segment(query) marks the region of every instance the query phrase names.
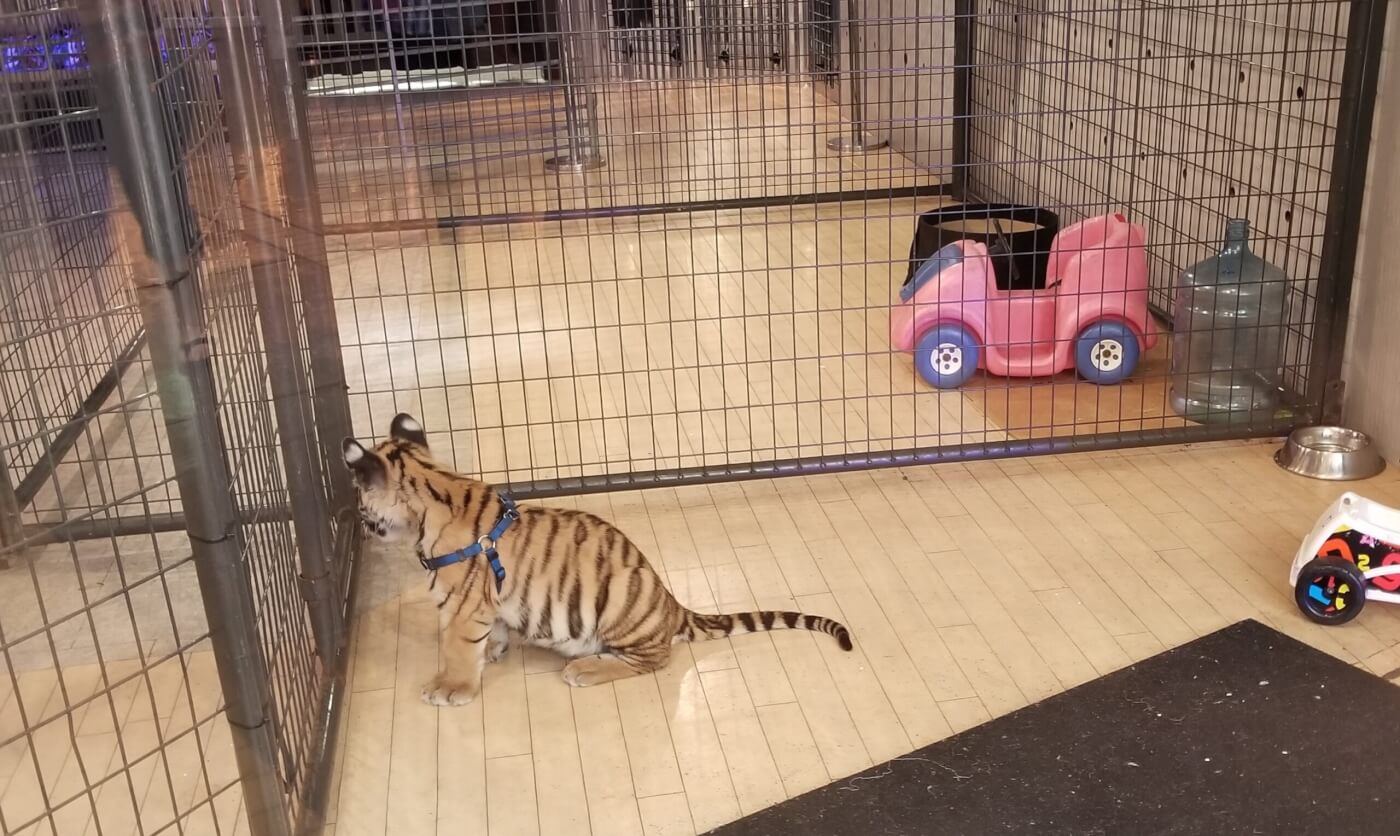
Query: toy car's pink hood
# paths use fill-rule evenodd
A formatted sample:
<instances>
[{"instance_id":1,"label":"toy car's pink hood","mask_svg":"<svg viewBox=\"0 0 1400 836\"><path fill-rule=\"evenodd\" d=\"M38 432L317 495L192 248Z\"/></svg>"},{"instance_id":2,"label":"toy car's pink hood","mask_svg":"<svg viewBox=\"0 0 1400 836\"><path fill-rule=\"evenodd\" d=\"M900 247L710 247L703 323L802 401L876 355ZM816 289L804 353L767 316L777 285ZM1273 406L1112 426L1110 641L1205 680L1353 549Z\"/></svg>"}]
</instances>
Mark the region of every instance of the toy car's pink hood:
<instances>
[{"instance_id":1,"label":"toy car's pink hood","mask_svg":"<svg viewBox=\"0 0 1400 836\"><path fill-rule=\"evenodd\" d=\"M985 331L987 289L992 267L986 246L976 241L965 240L958 242L964 254L961 261L940 271L937 276L925 282L908 302L896 306L891 310L890 325L891 346L898 351L911 351L919 334L938 322L953 322L961 324L980 337Z\"/></svg>"}]
</instances>

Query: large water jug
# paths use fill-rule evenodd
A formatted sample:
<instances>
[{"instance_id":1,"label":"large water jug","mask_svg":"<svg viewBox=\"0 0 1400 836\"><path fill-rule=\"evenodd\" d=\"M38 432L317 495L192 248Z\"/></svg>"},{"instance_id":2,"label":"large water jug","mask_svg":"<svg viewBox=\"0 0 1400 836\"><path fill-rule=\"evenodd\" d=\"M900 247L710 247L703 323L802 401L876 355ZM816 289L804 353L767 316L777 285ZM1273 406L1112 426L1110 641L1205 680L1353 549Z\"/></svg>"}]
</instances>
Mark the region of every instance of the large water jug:
<instances>
[{"instance_id":1,"label":"large water jug","mask_svg":"<svg viewBox=\"0 0 1400 836\"><path fill-rule=\"evenodd\" d=\"M1182 271L1176 291L1173 322L1171 369L1171 405L1177 413L1194 421L1220 423L1270 419L1280 403L1281 347L1288 279L1282 270L1264 261L1249 250L1249 222L1234 218L1227 223L1225 244L1220 253Z\"/></svg>"}]
</instances>

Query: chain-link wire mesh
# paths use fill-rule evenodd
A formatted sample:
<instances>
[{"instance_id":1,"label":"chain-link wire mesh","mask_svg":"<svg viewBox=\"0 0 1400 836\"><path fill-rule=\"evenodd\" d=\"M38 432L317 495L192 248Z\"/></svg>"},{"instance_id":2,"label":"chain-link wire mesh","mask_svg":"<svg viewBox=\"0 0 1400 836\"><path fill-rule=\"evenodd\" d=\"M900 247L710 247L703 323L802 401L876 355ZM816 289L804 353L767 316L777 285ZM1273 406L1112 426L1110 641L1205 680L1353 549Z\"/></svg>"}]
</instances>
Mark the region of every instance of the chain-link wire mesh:
<instances>
[{"instance_id":1,"label":"chain-link wire mesh","mask_svg":"<svg viewBox=\"0 0 1400 836\"><path fill-rule=\"evenodd\" d=\"M266 335L269 320L292 330L307 412L314 412L317 321L303 298L302 264L284 250L281 265L290 303L283 308L259 308L226 101L230 80L219 66L218 16L201 0L68 5L22 0L0 9L0 96L0 252L0 521L0 833L266 833L269 820L287 829L313 801L337 656L318 647L307 592L307 563L288 480L320 499L323 523L343 540L352 531L334 523L332 464L311 444L307 473L288 474L287 438L309 430L282 422ZM111 76L148 78L136 91L157 117L136 156L178 209L173 223L159 223L148 194L133 196L130 161L114 151L113 134L132 130L111 92ZM246 801L248 707L239 694L245 687L265 689L266 770L275 804ZM204 474L168 424L196 404L206 415L222 479L191 494ZM227 528L191 539L189 504L227 508ZM110 62L122 29L92 23L133 18L143 21L121 73ZM247 597L247 620L241 622L217 600L235 586ZM209 542L227 546L219 585L211 585ZM151 299L180 292L193 304L161 310ZM337 559L331 586L343 591L346 565ZM186 374L207 369L208 388ZM255 662L242 668L227 664L237 654ZM232 14L249 24L251 8Z\"/></svg>"},{"instance_id":2,"label":"chain-link wire mesh","mask_svg":"<svg viewBox=\"0 0 1400 836\"><path fill-rule=\"evenodd\" d=\"M1348 38L1348 26L1372 4L1323 0L1075 5L984 1L557 2L430 5L385 11L379 59L399 79L389 88L367 71L313 89L312 126L357 430L403 408L420 414L461 468L522 489L555 490L665 478L712 478L813 468L1274 432L1321 414L1314 367L1336 347L1313 345L1314 324L1339 314L1317 291L1349 280L1332 266L1347 230L1331 194L1365 162L1331 153L1355 132L1342 106L1366 72L1343 67L1376 45ZM1261 402L1242 415L1221 407L1184 415L1172 403L1171 309L1180 272L1222 248L1227 218L1249 220L1251 250L1287 274L1286 302L1277 321L1236 327L1224 310L1194 327L1210 353L1230 355ZM490 72L519 71L511 83L494 83L475 65L446 57L428 72L398 58L399 18L462 15L468 6L489 20L527 13L550 59L525 81L523 59L498 54ZM959 298L901 300L938 246L961 239L991 248L986 260L918 280ZM1093 267L1127 248L1147 262L1145 287L1135 269ZM1141 245L1083 238L1092 219L1114 235L1140 227ZM1028 258L1029 273L1008 283L999 246ZM976 373L950 386L938 363L970 363ZM437 35L435 44L469 53L475 37ZM1258 347L1285 333L1276 364ZM956 340L935 340L938 324L961 326ZM1018 227L1026 215L1046 221L1036 236ZM325 47L309 44L302 60L315 68ZM1214 374L1178 361L1181 378Z\"/></svg>"}]
</instances>

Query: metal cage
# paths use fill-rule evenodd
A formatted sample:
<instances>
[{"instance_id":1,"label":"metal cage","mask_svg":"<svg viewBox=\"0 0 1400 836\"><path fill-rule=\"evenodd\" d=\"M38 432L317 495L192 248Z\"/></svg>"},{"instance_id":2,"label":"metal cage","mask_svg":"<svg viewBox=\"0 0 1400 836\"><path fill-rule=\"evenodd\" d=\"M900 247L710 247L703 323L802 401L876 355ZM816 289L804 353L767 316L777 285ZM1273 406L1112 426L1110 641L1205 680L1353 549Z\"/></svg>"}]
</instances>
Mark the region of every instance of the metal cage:
<instances>
[{"instance_id":1,"label":"metal cage","mask_svg":"<svg viewBox=\"0 0 1400 836\"><path fill-rule=\"evenodd\" d=\"M545 492L1269 433L1323 416L1326 380L1335 379L1354 198L1364 177L1363 143L1377 4L1318 0L1052 8L1020 2L731 3L726 0L631 4L561 0L556 25L560 51L545 84L500 85L454 95L409 91L318 97L311 116L357 429L400 407L421 411L459 467L525 491ZM1114 211L1147 228L1152 316L1165 335L1178 272L1219 248L1227 217L1251 218L1257 251L1290 275L1278 410L1242 422L1200 423L1173 413L1167 394L1172 353L1165 338L1124 386L1095 386L1063 374L1045 379L980 375L958 392L935 391L916 376L911 354L891 350L887 328L919 215L953 204L1011 203L1052 210L1064 225ZM682 56L617 46L675 25Z\"/></svg>"},{"instance_id":2,"label":"metal cage","mask_svg":"<svg viewBox=\"0 0 1400 836\"><path fill-rule=\"evenodd\" d=\"M0 8L4 110L0 126L0 636L0 832L286 832L318 823L333 736L356 546L351 487L338 459L342 436L376 437L399 410L420 417L436 453L459 469L529 496L975 458L1264 435L1334 416L1385 4L1363 0L1262 0L1057 4L993 0L389 0L96 0L84 4L12 0ZM1039 377L974 374L959 388L935 388L919 376L926 355L893 349L889 324L905 279L926 262L918 232L927 220L972 204L1009 204L1062 226L1115 212L1147 230L1148 295L1156 327L1168 335L1178 273L1219 248L1227 218L1249 218L1257 252L1288 274L1278 367L1279 409L1231 422L1198 421L1173 413L1167 394L1175 349L1163 338L1127 380L1101 386L1066 371ZM1012 255L1047 261L1048 246Z\"/></svg>"},{"instance_id":3,"label":"metal cage","mask_svg":"<svg viewBox=\"0 0 1400 836\"><path fill-rule=\"evenodd\" d=\"M334 459L349 416L313 180L292 137L305 117L296 102L303 85L300 62L284 60L288 17L277 4L216 6L184 0L59 5L18 0L2 11L5 115L0 124L4 269L0 282L0 626L0 833L283 832L315 820L345 635L344 619L356 526L345 524L349 481ZM268 96L269 82L297 95Z\"/></svg>"}]
</instances>

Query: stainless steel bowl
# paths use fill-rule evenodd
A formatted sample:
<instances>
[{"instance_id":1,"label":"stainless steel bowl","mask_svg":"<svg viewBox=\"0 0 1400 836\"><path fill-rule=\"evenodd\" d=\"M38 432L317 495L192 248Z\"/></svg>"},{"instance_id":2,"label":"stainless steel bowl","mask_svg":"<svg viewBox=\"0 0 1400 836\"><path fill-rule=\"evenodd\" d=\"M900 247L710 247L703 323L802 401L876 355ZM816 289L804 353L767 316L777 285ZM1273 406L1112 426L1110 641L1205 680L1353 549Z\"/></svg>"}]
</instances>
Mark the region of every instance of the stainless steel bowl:
<instances>
[{"instance_id":1,"label":"stainless steel bowl","mask_svg":"<svg viewBox=\"0 0 1400 836\"><path fill-rule=\"evenodd\" d=\"M1367 435L1355 430L1333 426L1315 426L1295 429L1275 455L1275 461L1285 470L1305 477L1335 481L1349 481L1369 478L1383 472L1385 463Z\"/></svg>"}]
</instances>

